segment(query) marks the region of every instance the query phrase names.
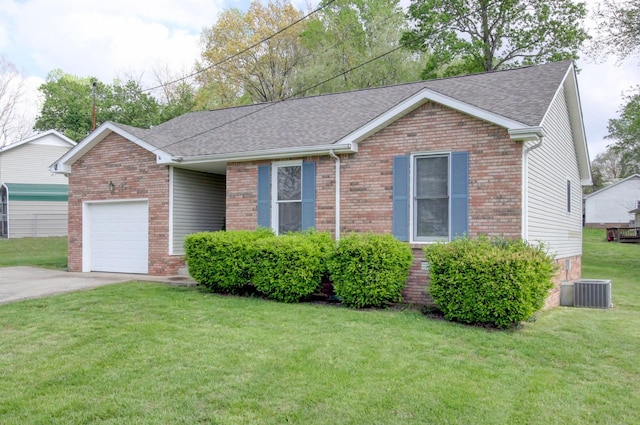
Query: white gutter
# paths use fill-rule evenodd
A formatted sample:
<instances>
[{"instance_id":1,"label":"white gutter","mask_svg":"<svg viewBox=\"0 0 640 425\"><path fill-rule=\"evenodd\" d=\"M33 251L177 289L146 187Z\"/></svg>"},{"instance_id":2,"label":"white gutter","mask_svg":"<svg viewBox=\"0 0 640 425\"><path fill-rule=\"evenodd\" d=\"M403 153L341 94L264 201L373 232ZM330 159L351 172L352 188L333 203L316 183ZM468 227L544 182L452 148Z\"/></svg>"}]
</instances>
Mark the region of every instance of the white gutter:
<instances>
[{"instance_id":1,"label":"white gutter","mask_svg":"<svg viewBox=\"0 0 640 425\"><path fill-rule=\"evenodd\" d=\"M286 148L238 153L192 156L172 156L171 159L158 157L157 164L192 164L216 162L233 162L248 161L266 159L280 159L304 156L310 156L331 155L330 152L339 153L345 153L349 154L358 152L358 147L357 143L351 142L350 143L290 148Z\"/></svg>"},{"instance_id":2,"label":"white gutter","mask_svg":"<svg viewBox=\"0 0 640 425\"><path fill-rule=\"evenodd\" d=\"M523 150L523 167L522 176L523 174L522 183L522 239L526 241L528 238L528 156L530 152L542 146L543 142L543 135L541 134L538 139L537 143L534 144Z\"/></svg>"},{"instance_id":3,"label":"white gutter","mask_svg":"<svg viewBox=\"0 0 640 425\"><path fill-rule=\"evenodd\" d=\"M336 241L340 240L340 219L341 215L340 202L341 198L340 193L341 181L340 177L341 167L341 162L339 157L335 154L334 150L330 150L329 154L335 161L336 167L335 176L336 174L335 185L336 186L335 193L336 198L335 201L335 239Z\"/></svg>"}]
</instances>

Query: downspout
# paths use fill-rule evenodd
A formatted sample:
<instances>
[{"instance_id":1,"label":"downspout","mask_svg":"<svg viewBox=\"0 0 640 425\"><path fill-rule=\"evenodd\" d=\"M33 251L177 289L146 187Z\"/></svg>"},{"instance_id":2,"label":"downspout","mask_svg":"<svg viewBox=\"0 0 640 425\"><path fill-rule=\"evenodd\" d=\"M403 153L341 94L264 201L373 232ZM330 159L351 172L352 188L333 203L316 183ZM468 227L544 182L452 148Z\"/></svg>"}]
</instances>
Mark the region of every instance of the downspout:
<instances>
[{"instance_id":1,"label":"downspout","mask_svg":"<svg viewBox=\"0 0 640 425\"><path fill-rule=\"evenodd\" d=\"M541 134L537 143L529 147L524 149L523 154L523 201L523 212L522 223L523 221L522 237L523 241L528 239L528 156L530 152L542 146L543 141L543 137Z\"/></svg>"},{"instance_id":2,"label":"downspout","mask_svg":"<svg viewBox=\"0 0 640 425\"><path fill-rule=\"evenodd\" d=\"M336 180L335 187L336 185L335 196L336 196L335 203L335 239L336 241L340 239L340 218L341 214L340 207L340 178L341 162L339 157L335 153L333 149L329 151L329 155L335 160L336 168L335 174L336 176Z\"/></svg>"}]
</instances>

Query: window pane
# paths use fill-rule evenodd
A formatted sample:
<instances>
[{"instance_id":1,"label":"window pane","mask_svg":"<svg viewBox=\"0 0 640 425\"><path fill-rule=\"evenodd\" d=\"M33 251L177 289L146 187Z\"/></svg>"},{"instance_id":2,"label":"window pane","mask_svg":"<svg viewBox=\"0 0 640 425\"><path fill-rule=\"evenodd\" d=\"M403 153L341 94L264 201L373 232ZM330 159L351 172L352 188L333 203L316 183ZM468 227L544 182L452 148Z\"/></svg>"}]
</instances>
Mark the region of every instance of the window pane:
<instances>
[{"instance_id":1,"label":"window pane","mask_svg":"<svg viewBox=\"0 0 640 425\"><path fill-rule=\"evenodd\" d=\"M416 161L416 198L444 197L448 196L448 157L432 157L418 158Z\"/></svg>"},{"instance_id":2,"label":"window pane","mask_svg":"<svg viewBox=\"0 0 640 425\"><path fill-rule=\"evenodd\" d=\"M449 234L448 223L449 210L448 205L448 198L439 199L417 200L416 217L416 237L442 237L447 238Z\"/></svg>"},{"instance_id":3,"label":"window pane","mask_svg":"<svg viewBox=\"0 0 640 425\"><path fill-rule=\"evenodd\" d=\"M302 202L291 202L289 203L282 203L278 204L278 233L280 234L292 231L301 231L302 215Z\"/></svg>"},{"instance_id":4,"label":"window pane","mask_svg":"<svg viewBox=\"0 0 640 425\"><path fill-rule=\"evenodd\" d=\"M279 167L277 171L278 191L278 200L301 200L301 166L289 166L287 167Z\"/></svg>"}]
</instances>

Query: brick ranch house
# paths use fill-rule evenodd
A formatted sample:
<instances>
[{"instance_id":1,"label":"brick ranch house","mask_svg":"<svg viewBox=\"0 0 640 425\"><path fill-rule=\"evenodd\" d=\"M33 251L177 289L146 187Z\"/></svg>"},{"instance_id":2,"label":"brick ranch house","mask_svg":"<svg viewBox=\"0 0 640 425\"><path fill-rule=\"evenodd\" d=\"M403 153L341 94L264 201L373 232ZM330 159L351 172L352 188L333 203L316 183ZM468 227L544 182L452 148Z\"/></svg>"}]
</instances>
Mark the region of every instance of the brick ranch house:
<instances>
[{"instance_id":1,"label":"brick ranch house","mask_svg":"<svg viewBox=\"0 0 640 425\"><path fill-rule=\"evenodd\" d=\"M567 61L531 67L186 114L148 130L106 122L51 166L52 171L69 175L69 271L100 271L174 275L184 266L183 237L195 231L271 227L277 232L311 228L331 232L335 238L350 232L388 232L411 245L416 259L404 295L406 301L417 304L428 302L421 247L435 241L448 241L459 235L501 235L546 243L561 267L556 281L573 280L581 276L581 185L591 185L591 174L574 65ZM549 297L549 305L559 304L559 292L556 288Z\"/></svg>"}]
</instances>

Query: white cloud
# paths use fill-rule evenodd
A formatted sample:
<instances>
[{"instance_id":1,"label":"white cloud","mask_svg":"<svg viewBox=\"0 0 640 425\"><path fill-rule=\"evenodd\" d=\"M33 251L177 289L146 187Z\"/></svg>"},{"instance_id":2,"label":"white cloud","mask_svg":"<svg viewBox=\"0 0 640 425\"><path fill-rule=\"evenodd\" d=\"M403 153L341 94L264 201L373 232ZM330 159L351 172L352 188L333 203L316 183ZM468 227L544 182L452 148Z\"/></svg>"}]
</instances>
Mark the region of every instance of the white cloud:
<instances>
[{"instance_id":1,"label":"white cloud","mask_svg":"<svg viewBox=\"0 0 640 425\"><path fill-rule=\"evenodd\" d=\"M0 27L8 29L12 33L8 43L10 52L9 61L23 63L28 73L42 77L52 69L60 68L69 73L84 76L92 75L109 82L123 70L140 73L148 70L149 63L164 61L181 69L187 64L192 65L199 53L198 38L203 27L214 23L222 6L220 2L201 0L163 0L152 2L137 0L112 0L108 2L88 2L80 0L61 0L54 2L47 0L29 0L21 2L3 0L0 4Z\"/></svg>"}]
</instances>

